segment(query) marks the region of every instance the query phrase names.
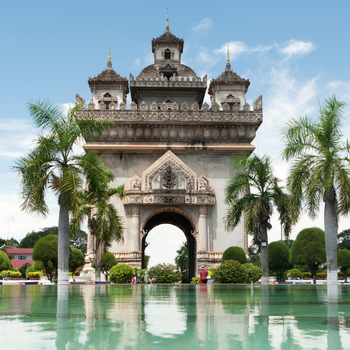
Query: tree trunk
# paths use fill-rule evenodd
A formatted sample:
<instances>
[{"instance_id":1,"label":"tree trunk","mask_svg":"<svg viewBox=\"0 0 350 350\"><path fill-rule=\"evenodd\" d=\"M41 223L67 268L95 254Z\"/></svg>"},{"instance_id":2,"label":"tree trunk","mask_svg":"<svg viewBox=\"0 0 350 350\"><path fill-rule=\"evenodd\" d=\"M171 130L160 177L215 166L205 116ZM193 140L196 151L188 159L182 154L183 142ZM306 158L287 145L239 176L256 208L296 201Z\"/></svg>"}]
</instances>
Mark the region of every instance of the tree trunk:
<instances>
[{"instance_id":1,"label":"tree trunk","mask_svg":"<svg viewBox=\"0 0 350 350\"><path fill-rule=\"evenodd\" d=\"M315 286L316 282L316 271L313 271L313 283Z\"/></svg>"},{"instance_id":2,"label":"tree trunk","mask_svg":"<svg viewBox=\"0 0 350 350\"><path fill-rule=\"evenodd\" d=\"M265 221L260 224L261 236L261 241L266 240L266 245L265 247L261 246L261 266L263 273L263 275L261 279L261 284L267 284L269 283L268 279L269 263L268 246L267 227L267 221Z\"/></svg>"},{"instance_id":3,"label":"tree trunk","mask_svg":"<svg viewBox=\"0 0 350 350\"><path fill-rule=\"evenodd\" d=\"M68 284L68 279L69 257L69 214L68 207L60 197L59 202L60 209L59 210L58 235L58 284Z\"/></svg>"},{"instance_id":4,"label":"tree trunk","mask_svg":"<svg viewBox=\"0 0 350 350\"><path fill-rule=\"evenodd\" d=\"M101 271L101 264L102 256L104 249L104 245L102 241L98 238L97 239L96 245L95 260L94 264L95 266L95 281L100 281Z\"/></svg>"},{"instance_id":5,"label":"tree trunk","mask_svg":"<svg viewBox=\"0 0 350 350\"><path fill-rule=\"evenodd\" d=\"M326 251L327 273L327 284L338 284L337 261L337 241L338 223L336 211L336 197L334 187L325 192L324 199L325 204L324 215L325 242Z\"/></svg>"}]
</instances>

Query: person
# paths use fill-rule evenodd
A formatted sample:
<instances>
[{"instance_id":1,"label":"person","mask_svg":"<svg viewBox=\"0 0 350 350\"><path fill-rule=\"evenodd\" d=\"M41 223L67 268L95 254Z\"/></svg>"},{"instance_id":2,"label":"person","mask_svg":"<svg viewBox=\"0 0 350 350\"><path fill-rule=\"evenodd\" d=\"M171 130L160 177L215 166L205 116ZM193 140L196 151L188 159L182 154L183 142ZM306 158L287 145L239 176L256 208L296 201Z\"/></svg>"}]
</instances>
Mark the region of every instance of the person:
<instances>
[{"instance_id":1,"label":"person","mask_svg":"<svg viewBox=\"0 0 350 350\"><path fill-rule=\"evenodd\" d=\"M204 265L201 266L200 277L200 282L203 284L207 284L207 280L208 272L204 267Z\"/></svg>"},{"instance_id":2,"label":"person","mask_svg":"<svg viewBox=\"0 0 350 350\"><path fill-rule=\"evenodd\" d=\"M136 275L134 275L132 280L132 284L136 284Z\"/></svg>"},{"instance_id":3,"label":"person","mask_svg":"<svg viewBox=\"0 0 350 350\"><path fill-rule=\"evenodd\" d=\"M136 284L139 284L139 277L137 273L136 276Z\"/></svg>"}]
</instances>

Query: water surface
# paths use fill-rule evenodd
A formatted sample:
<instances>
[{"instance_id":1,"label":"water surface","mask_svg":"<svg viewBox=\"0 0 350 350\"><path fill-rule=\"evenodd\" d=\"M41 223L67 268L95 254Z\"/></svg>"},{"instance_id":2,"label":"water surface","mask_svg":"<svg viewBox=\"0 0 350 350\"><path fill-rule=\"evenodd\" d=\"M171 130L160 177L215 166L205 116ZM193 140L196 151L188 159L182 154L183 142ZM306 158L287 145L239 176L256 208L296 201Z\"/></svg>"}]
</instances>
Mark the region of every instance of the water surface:
<instances>
[{"instance_id":1,"label":"water surface","mask_svg":"<svg viewBox=\"0 0 350 350\"><path fill-rule=\"evenodd\" d=\"M240 349L350 349L350 286L334 286L330 290L328 286L291 285L255 286L252 290L250 286L190 285L179 286L163 285L130 285L126 286L98 285L72 285L68 286L0 286L0 309L1 349L40 349Z\"/></svg>"}]
</instances>

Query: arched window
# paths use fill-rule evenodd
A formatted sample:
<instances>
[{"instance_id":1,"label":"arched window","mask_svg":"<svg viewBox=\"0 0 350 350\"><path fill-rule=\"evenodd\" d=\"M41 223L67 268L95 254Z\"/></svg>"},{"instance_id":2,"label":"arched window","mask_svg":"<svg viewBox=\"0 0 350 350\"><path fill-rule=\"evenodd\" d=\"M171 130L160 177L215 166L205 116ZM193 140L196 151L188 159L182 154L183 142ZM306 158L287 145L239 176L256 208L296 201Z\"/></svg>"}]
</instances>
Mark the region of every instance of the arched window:
<instances>
[{"instance_id":1,"label":"arched window","mask_svg":"<svg viewBox=\"0 0 350 350\"><path fill-rule=\"evenodd\" d=\"M166 49L164 55L165 59L170 59L171 57L171 51L168 49Z\"/></svg>"}]
</instances>

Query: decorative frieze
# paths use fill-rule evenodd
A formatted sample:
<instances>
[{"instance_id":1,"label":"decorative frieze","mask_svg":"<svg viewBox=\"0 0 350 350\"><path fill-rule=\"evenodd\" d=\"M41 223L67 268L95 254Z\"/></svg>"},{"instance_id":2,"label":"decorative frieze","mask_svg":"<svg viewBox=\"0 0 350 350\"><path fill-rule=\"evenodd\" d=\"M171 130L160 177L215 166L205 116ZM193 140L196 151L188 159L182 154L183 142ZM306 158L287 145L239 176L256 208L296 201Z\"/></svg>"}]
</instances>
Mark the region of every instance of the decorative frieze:
<instances>
[{"instance_id":1,"label":"decorative frieze","mask_svg":"<svg viewBox=\"0 0 350 350\"><path fill-rule=\"evenodd\" d=\"M223 252L205 251L202 250L197 252L197 259L198 263L221 264Z\"/></svg>"}]
</instances>

